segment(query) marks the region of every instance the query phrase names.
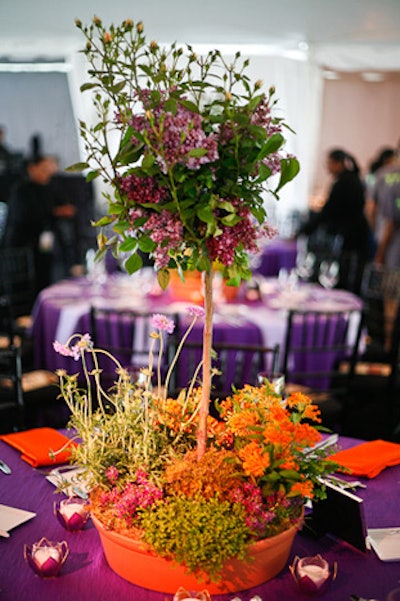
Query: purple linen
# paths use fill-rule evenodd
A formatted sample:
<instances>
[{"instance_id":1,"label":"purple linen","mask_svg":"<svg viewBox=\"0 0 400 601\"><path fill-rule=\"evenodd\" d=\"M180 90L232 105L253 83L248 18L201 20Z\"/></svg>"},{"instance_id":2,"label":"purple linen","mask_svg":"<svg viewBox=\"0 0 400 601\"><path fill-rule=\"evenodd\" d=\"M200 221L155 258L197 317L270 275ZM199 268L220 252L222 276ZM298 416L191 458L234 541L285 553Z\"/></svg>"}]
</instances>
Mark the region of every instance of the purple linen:
<instances>
[{"instance_id":1,"label":"purple linen","mask_svg":"<svg viewBox=\"0 0 400 601\"><path fill-rule=\"evenodd\" d=\"M59 355L53 349L52 342L57 339L64 344L69 335L77 332L82 334L90 331L89 309L91 303L99 303L103 306L131 308L138 310L160 312L178 312L184 316L186 306L191 303L171 303L169 293L140 295L140 284L131 279L118 276L109 276L107 282L101 287L91 284L85 278L62 282L45 289L39 296L34 311L33 335L35 347L35 363L37 368L45 368L50 370L65 369L71 373L78 371L78 365L73 359ZM294 290L283 287L276 278L265 279L261 284L262 301L246 301L239 297L238 302L224 304L216 309L214 324L214 341L228 343L262 344L271 347L278 343L283 354L284 337L286 326L287 310L292 307L315 309L339 308L360 309L362 304L360 299L348 292L340 290L326 290L316 285L302 284ZM192 340L200 340L203 322L200 318L192 333ZM330 353L318 357L319 362L331 361ZM186 322L183 316L181 326L183 331Z\"/></svg>"},{"instance_id":2,"label":"purple linen","mask_svg":"<svg viewBox=\"0 0 400 601\"><path fill-rule=\"evenodd\" d=\"M277 239L266 244L258 258L260 262L254 270L257 273L266 277L277 276L282 268L289 271L296 266L297 248L296 241Z\"/></svg>"},{"instance_id":3,"label":"purple linen","mask_svg":"<svg viewBox=\"0 0 400 601\"><path fill-rule=\"evenodd\" d=\"M36 512L36 517L12 530L10 538L0 538L0 601L69 601L74 598L83 601L129 601L172 601L172 596L143 589L127 582L115 574L108 566L103 554L98 535L90 519L84 531L68 532L59 523L53 512L53 505L58 496L42 472L31 467L21 460L16 450L0 441L0 456L12 469L12 475L0 474L1 484L0 503ZM399 585L400 562L381 562L372 550L364 554L343 543L326 537L316 541L298 533L287 565L278 576L263 585L236 595L245 601L257 594L265 601L298 601L303 598L295 586L287 567L296 555L303 557L321 553L329 563L338 562L338 576L323 597L324 601L346 600L354 593L366 598L373 598L384 601L389 591ZM367 524L370 528L399 526L400 506L400 466L385 469L378 477L365 481L368 488L356 491L364 499ZM39 541L42 536L53 542L66 541L70 548L70 555L57 578L45 580L35 576L23 558L23 546ZM351 439L340 439L340 445L346 448L361 442ZM231 601L235 595L213 595L213 601Z\"/></svg>"}]
</instances>

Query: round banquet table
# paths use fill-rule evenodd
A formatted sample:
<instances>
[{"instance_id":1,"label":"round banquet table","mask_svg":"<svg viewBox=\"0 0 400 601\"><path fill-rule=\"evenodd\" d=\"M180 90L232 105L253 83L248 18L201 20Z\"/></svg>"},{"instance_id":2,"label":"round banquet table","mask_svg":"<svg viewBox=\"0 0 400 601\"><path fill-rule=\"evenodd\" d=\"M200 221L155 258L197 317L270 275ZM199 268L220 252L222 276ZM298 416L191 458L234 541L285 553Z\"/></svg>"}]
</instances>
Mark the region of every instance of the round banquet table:
<instances>
[{"instance_id":1,"label":"round banquet table","mask_svg":"<svg viewBox=\"0 0 400 601\"><path fill-rule=\"evenodd\" d=\"M98 534L90 519L84 531L72 532L65 531L52 512L54 503L62 493L55 495L55 488L45 479L45 469L35 469L22 460L18 451L0 440L0 456L13 471L9 476L0 471L0 504L37 513L34 518L11 530L9 538L0 538L0 601L70 601L75 598L81 601L172 601L172 595L153 592L128 583L113 572L108 566L101 547ZM385 601L389 591L399 586L400 563L380 561L373 551L362 552L341 541L325 536L319 539L314 539L299 533L296 538L287 564L280 574L270 581L251 590L229 595L214 595L212 601L231 601L235 597L248 601L257 594L264 601L301 601L309 598L298 591L291 577L288 567L295 557L313 556L319 553L332 565L336 561L338 565L337 577L320 599L324 601L347 601L352 593L366 599ZM366 489L357 489L356 494L364 499L367 528L383 528L399 526L400 506L400 465L384 469L377 477L370 480L361 479L366 485ZM53 542L65 540L70 547L70 554L58 577L45 580L35 576L23 559L24 544L32 545L43 537ZM354 439L339 438L339 447L346 448L361 442Z\"/></svg>"},{"instance_id":2,"label":"round banquet table","mask_svg":"<svg viewBox=\"0 0 400 601\"><path fill-rule=\"evenodd\" d=\"M185 310L191 302L174 301L169 290L163 292L154 279L154 275L151 270L144 274L131 276L120 274L109 275L102 283L92 282L85 278L66 280L49 287L40 293L33 311L33 333L36 367L51 370L64 369L76 371L76 363L69 357L65 357L55 352L52 345L56 339L64 345L72 334L90 332L90 305L160 313L180 313L181 335L190 321ZM311 309L325 311L343 309L361 310L362 302L358 297L344 290L326 290L317 285L303 283L297 286L284 285L276 278L265 278L259 277L260 298L249 300L243 286L234 302L225 302L217 298L214 317L214 342L229 343L257 344L272 347L277 344L283 349L287 322L287 316L289 308ZM201 341L203 320L199 319L189 339L194 342Z\"/></svg>"},{"instance_id":3,"label":"round banquet table","mask_svg":"<svg viewBox=\"0 0 400 601\"><path fill-rule=\"evenodd\" d=\"M288 240L276 238L266 243L261 252L258 256L254 258L255 263L254 268L254 272L267 277L277 276L282 268L289 272L296 267L297 249L297 242L294 240Z\"/></svg>"}]
</instances>

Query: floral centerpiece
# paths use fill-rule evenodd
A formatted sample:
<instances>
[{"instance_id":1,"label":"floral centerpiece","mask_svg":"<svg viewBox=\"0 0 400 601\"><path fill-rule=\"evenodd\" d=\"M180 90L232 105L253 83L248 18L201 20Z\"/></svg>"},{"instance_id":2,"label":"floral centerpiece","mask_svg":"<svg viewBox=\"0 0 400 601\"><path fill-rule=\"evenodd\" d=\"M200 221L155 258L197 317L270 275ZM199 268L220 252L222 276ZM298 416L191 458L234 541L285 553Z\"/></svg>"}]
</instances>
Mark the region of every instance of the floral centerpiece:
<instances>
[{"instance_id":1,"label":"floral centerpiece","mask_svg":"<svg viewBox=\"0 0 400 601\"><path fill-rule=\"evenodd\" d=\"M149 369L143 369L145 384L132 383L130 374L106 350L94 348L89 335L75 335L64 345L54 342L55 351L82 361L87 385L82 391L77 374L69 375L59 370L61 391L71 413L70 425L77 433L81 443L72 450L72 462L84 468L81 476L90 490L92 515L106 529L140 542L154 554L182 565L200 581L219 582L226 562L232 559L247 559L250 544L293 529L292 537L301 523L304 499L324 496L320 478L331 471L335 464L326 459L326 451L313 447L322 438L318 431L319 409L302 393L293 393L284 402L267 381L261 387L245 386L217 404L219 418L207 415L206 452L199 458L196 450L202 391L192 385L177 398L169 398L158 369L157 383L152 380L153 366L159 363L163 351L160 344L157 362L152 350L166 333L173 333L174 323L166 316L155 314L153 318L152 343L149 354ZM99 354L105 354L116 362L116 384L109 391L102 388ZM188 309L192 319L165 379L166 385L187 337L196 320L203 316L202 308L195 306ZM233 574L231 583L219 585L213 592L237 590ZM162 579L156 590L172 592ZM263 570L262 582L270 576ZM240 579L239 588L247 588Z\"/></svg>"},{"instance_id":2,"label":"floral centerpiece","mask_svg":"<svg viewBox=\"0 0 400 601\"><path fill-rule=\"evenodd\" d=\"M247 74L248 62L237 53L230 63L217 50L198 57L191 46L162 48L154 41L147 42L141 22L124 21L121 25L106 28L97 16L88 27L76 22L85 37L90 79L81 89L92 93L98 120L94 124L79 123L88 159L70 169L89 169L87 179L102 178L109 186L106 214L93 225L99 228L99 260L107 252L124 253L126 270L131 274L142 267L142 252L153 257L160 286L167 287L172 270L177 270L183 280L189 271L201 271L204 279L204 308L191 308L193 320L204 314L202 370L202 386L190 386L175 399L168 397L169 370L164 387L154 385L155 364L152 351L144 389L132 383L124 369L117 365L115 387L103 391L97 353L86 335L56 349L83 360L88 389L80 390L76 377L60 373L62 393L71 410L71 422L81 439L73 460L84 467L91 489L92 514L109 529L142 541L156 554L184 565L186 570L217 581L227 560L245 557L250 542L275 535L300 521L304 498L322 495L319 477L331 468L320 451L306 452L318 439L318 412L304 395L289 396L285 405L267 384L259 388L246 386L218 405L219 419L211 418L209 410L212 371L213 265L217 262L227 283L234 286L251 277L248 254L257 252L259 238L273 234L263 204L264 191L278 196L280 189L298 173L298 161L285 152L284 121L275 115L274 88L263 93L261 80L253 84ZM153 338L162 341L162 331L173 329L167 317L156 316ZM94 370L87 370L86 352L93 356Z\"/></svg>"}]
</instances>

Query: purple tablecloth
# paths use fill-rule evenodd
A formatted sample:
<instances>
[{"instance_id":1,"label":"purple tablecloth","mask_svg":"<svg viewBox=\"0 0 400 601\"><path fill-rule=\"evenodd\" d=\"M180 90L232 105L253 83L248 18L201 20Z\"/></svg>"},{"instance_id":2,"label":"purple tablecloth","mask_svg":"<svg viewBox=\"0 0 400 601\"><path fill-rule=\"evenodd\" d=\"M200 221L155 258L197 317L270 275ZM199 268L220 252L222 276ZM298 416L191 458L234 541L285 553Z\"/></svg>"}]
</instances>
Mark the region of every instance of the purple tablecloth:
<instances>
[{"instance_id":1,"label":"purple tablecloth","mask_svg":"<svg viewBox=\"0 0 400 601\"><path fill-rule=\"evenodd\" d=\"M185 312L188 302L175 302L168 291L161 294L149 279L131 278L109 275L105 283L101 285L90 283L86 279L68 280L49 287L41 293L34 309L33 335L35 344L35 357L36 367L54 371L61 368L73 373L77 371L77 365L72 359L55 353L52 344L55 339L64 344L71 334L90 332L89 308L92 303L107 307L116 307L158 312L178 312L182 315L180 336L188 323ZM246 301L243 293L239 294L237 302L228 303L217 303L214 318L214 342L228 343L261 344L272 347L278 344L283 354L288 308L299 307L322 310L353 309L361 309L362 304L359 298L346 291L340 290L326 290L317 285L303 284L297 287L284 286L275 278L263 279L260 285L262 300ZM199 320L191 335L191 340L201 341L203 321ZM320 362L334 361L330 353L319 357Z\"/></svg>"},{"instance_id":2,"label":"purple tablecloth","mask_svg":"<svg viewBox=\"0 0 400 601\"><path fill-rule=\"evenodd\" d=\"M263 249L257 260L256 268L253 270L257 273L267 277L276 276L279 274L280 269L286 269L288 272L296 266L297 248L296 241L291 240L275 239L266 244Z\"/></svg>"},{"instance_id":3,"label":"purple tablecloth","mask_svg":"<svg viewBox=\"0 0 400 601\"><path fill-rule=\"evenodd\" d=\"M84 531L71 533L64 530L53 514L53 505L59 496L54 494L55 489L46 479L41 470L35 470L19 458L19 452L0 441L0 456L12 469L12 475L0 474L0 503L38 513L36 517L11 531L10 539L0 538L0 601L70 601L74 599L82 601L172 601L172 595L151 592L124 581L109 568L104 557L97 532L90 520ZM400 562L381 562L373 551L362 553L343 543L326 537L316 541L298 533L289 560L288 565L296 555L302 557L320 553L331 563L338 561L338 575L336 580L322 597L323 601L347 601L351 593L384 601L389 591L399 585L400 571ZM371 528L400 526L400 466L385 469L377 478L366 481L367 489L358 489L357 494L364 499L367 526ZM54 542L66 540L70 548L70 554L58 577L50 580L42 580L32 572L23 559L23 546L40 540L43 536ZM237 594L244 601L248 601L257 593L263 601L299 601L307 598L298 592L286 566L280 574L269 582L252 590ZM213 601L231 601L235 594L213 596ZM340 444L345 448L360 442L350 439L341 439Z\"/></svg>"}]
</instances>

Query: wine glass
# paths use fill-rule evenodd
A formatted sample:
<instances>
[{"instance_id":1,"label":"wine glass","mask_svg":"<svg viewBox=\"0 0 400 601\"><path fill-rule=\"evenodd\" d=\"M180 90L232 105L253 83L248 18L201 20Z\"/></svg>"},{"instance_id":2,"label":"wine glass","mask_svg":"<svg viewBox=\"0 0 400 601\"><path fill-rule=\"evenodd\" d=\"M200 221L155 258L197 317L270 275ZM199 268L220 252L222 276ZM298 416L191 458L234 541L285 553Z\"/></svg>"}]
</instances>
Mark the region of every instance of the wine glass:
<instances>
[{"instance_id":1,"label":"wine glass","mask_svg":"<svg viewBox=\"0 0 400 601\"><path fill-rule=\"evenodd\" d=\"M335 287L338 282L339 278L339 263L336 261L329 261L323 260L320 265L318 279L320 283L323 287L327 289L331 289Z\"/></svg>"},{"instance_id":2,"label":"wine glass","mask_svg":"<svg viewBox=\"0 0 400 601\"><path fill-rule=\"evenodd\" d=\"M316 258L313 252L307 252L304 254L299 254L297 258L296 265L296 269L298 277L302 280L308 280L313 276Z\"/></svg>"}]
</instances>

